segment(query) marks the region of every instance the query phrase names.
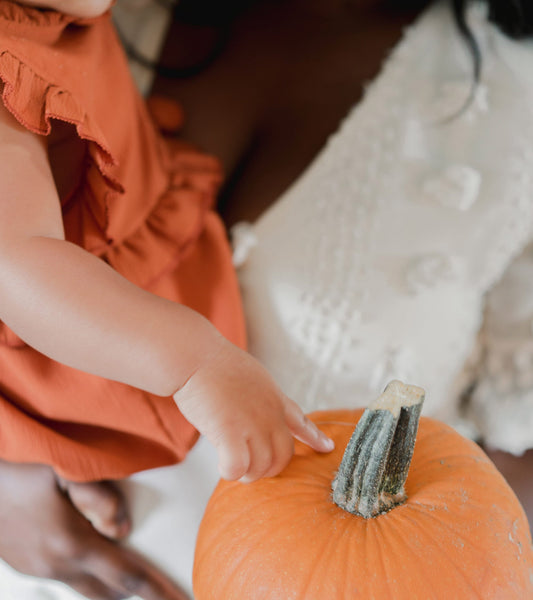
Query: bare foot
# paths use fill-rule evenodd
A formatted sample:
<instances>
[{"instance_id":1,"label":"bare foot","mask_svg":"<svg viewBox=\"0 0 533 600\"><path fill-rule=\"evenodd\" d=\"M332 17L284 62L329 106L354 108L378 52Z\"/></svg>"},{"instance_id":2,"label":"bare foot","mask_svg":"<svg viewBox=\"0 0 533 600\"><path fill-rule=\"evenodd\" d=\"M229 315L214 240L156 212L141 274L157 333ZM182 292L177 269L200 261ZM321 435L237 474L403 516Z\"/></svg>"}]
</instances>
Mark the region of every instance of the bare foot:
<instances>
[{"instance_id":1,"label":"bare foot","mask_svg":"<svg viewBox=\"0 0 533 600\"><path fill-rule=\"evenodd\" d=\"M151 600L190 600L188 596L167 576L136 552L102 536L80 513L69 500L66 493L61 493L51 468L42 465L16 464L0 461L0 557L18 571L32 576L64 582L86 598L102 600L123 600L134 595ZM75 484L71 487L67 482L67 486L88 513L96 514L110 533L119 531L120 527L113 529L113 523L120 524L123 502L111 484Z\"/></svg>"},{"instance_id":2,"label":"bare foot","mask_svg":"<svg viewBox=\"0 0 533 600\"><path fill-rule=\"evenodd\" d=\"M98 532L110 539L121 539L127 536L131 530L131 523L125 499L116 484L110 481L104 481L84 483L72 482L56 476L59 487L68 497L77 510L88 520Z\"/></svg>"}]
</instances>

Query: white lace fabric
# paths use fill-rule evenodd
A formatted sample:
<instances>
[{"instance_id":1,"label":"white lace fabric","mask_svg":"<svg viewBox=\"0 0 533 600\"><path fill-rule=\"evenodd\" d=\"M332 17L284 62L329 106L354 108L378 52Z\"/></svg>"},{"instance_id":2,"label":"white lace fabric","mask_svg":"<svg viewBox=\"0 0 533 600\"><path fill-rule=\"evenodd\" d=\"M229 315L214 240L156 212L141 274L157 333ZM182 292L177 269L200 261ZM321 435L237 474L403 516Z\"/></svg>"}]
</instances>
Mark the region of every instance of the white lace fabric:
<instances>
[{"instance_id":1,"label":"white lace fabric","mask_svg":"<svg viewBox=\"0 0 533 600\"><path fill-rule=\"evenodd\" d=\"M425 414L440 418L496 447L518 453L533 445L533 363L525 365L527 386L500 393L497 378L478 360L498 351L493 347L501 343L488 322L481 342L491 350L477 346L487 295L531 239L533 218L533 43L510 41L486 20L484 4L472 6L467 17L481 48L483 67L481 81L472 97L472 59L458 33L447 3L436 3L408 29L381 72L309 168L254 226L241 227L236 248L252 353L264 363L287 394L308 410L366 405L392 377L403 379L426 388ZM532 345L533 300L529 300L531 314L521 337L512 338L513 352L521 353L522 344ZM460 398L477 382L477 389L467 411L460 410ZM533 295L533 287L516 285L512 296ZM499 317L491 312L491 323Z\"/></svg>"}]
</instances>

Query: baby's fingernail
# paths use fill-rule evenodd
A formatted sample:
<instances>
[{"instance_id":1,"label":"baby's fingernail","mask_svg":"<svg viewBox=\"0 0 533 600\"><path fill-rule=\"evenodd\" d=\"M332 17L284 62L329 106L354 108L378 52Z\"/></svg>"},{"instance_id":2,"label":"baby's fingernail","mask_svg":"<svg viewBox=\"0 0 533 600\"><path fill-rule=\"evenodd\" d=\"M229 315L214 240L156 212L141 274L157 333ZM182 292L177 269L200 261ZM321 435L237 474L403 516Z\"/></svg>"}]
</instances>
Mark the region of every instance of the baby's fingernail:
<instances>
[{"instance_id":1,"label":"baby's fingernail","mask_svg":"<svg viewBox=\"0 0 533 600\"><path fill-rule=\"evenodd\" d=\"M320 444L323 450L328 452L333 450L335 448L335 444L333 440L324 434L322 431L318 430L318 436L317 436L319 444Z\"/></svg>"},{"instance_id":2,"label":"baby's fingernail","mask_svg":"<svg viewBox=\"0 0 533 600\"><path fill-rule=\"evenodd\" d=\"M314 434L317 439L326 450L330 451L334 449L335 445L334 441L330 438L318 428L315 424L311 422L314 430Z\"/></svg>"},{"instance_id":3,"label":"baby's fingernail","mask_svg":"<svg viewBox=\"0 0 533 600\"><path fill-rule=\"evenodd\" d=\"M329 451L333 450L335 448L335 444L333 440L330 438L327 437L323 438L323 444L325 448Z\"/></svg>"}]
</instances>

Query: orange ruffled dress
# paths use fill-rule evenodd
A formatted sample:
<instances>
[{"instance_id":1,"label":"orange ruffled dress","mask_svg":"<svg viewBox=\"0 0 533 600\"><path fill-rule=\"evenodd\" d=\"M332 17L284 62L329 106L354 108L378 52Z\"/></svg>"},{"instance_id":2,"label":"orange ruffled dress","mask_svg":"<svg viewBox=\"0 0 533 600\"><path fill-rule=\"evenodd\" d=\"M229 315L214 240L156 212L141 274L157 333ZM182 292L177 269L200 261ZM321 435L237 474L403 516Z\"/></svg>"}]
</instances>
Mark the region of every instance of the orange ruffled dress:
<instances>
[{"instance_id":1,"label":"orange ruffled dress","mask_svg":"<svg viewBox=\"0 0 533 600\"><path fill-rule=\"evenodd\" d=\"M78 19L52 11L23 7L11 1L0 0L0 73L2 101L20 123L36 134L49 135L56 119L73 125L72 134L83 141L85 152L82 171L75 189L61 198L67 239L101 258L135 284L158 295L186 305L205 315L232 343L245 347L245 331L239 292L224 227L211 207L222 176L218 161L183 145L169 143L160 135L130 77L127 62L108 14L94 19ZM78 481L123 477L137 471L181 461L198 437L194 428L184 419L171 398L163 398L59 364L28 346L0 321L0 457L13 462L36 462L52 465L61 476ZM62 166L52 164L53 172Z\"/></svg>"}]
</instances>

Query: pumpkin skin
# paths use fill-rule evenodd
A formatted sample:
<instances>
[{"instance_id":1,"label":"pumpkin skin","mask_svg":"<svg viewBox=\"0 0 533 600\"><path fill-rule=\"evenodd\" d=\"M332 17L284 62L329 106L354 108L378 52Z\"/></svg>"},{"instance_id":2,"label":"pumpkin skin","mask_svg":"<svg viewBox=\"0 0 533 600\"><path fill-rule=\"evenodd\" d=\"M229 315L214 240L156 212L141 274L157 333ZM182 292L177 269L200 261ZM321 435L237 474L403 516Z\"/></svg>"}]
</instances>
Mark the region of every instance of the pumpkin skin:
<instances>
[{"instance_id":1,"label":"pumpkin skin","mask_svg":"<svg viewBox=\"0 0 533 600\"><path fill-rule=\"evenodd\" d=\"M491 461L477 445L438 421L422 417L406 486L407 500L387 513L368 519L346 512L331 501L331 483L342 459L343 453L363 410L336 410L313 413L310 418L337 443L335 450L328 454L319 454L297 441L294 459L279 476L250 483L221 481L210 499L198 535L193 576L195 600L474 600L524 600L533 598L533 554L528 522L519 501Z\"/></svg>"}]
</instances>

